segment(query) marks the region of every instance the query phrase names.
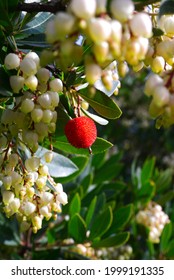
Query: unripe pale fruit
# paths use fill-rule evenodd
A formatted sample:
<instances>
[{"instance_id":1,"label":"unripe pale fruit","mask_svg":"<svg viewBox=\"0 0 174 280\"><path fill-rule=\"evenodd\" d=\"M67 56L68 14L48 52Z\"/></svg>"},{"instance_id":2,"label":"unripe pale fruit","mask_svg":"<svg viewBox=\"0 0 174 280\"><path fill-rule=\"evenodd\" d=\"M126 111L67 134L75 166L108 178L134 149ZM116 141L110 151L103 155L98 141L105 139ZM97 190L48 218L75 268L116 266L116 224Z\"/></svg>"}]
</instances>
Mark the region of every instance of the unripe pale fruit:
<instances>
[{"instance_id":1,"label":"unripe pale fruit","mask_svg":"<svg viewBox=\"0 0 174 280\"><path fill-rule=\"evenodd\" d=\"M93 41L98 43L103 41L107 41L110 37L111 33L111 27L110 23L106 20L101 18L93 18L89 21L88 26L89 34L91 38Z\"/></svg>"},{"instance_id":2,"label":"unripe pale fruit","mask_svg":"<svg viewBox=\"0 0 174 280\"><path fill-rule=\"evenodd\" d=\"M12 167L16 167L16 166L18 163L19 158L17 154L15 153L11 154L10 154L8 159L9 161L9 163L8 164Z\"/></svg>"},{"instance_id":3,"label":"unripe pale fruit","mask_svg":"<svg viewBox=\"0 0 174 280\"><path fill-rule=\"evenodd\" d=\"M50 21L49 20L46 26L45 35L46 33L46 39L48 43L53 44L56 40L56 34L55 21L53 20ZM41 63L42 65L46 65L47 63L47 59L44 54L43 56L42 54L41 59ZM50 57L49 55L50 59L51 61L52 59L53 58L51 53L49 51ZM45 50L45 55L47 51L48 50ZM49 62L49 59L48 60Z\"/></svg>"},{"instance_id":4,"label":"unripe pale fruit","mask_svg":"<svg viewBox=\"0 0 174 280\"><path fill-rule=\"evenodd\" d=\"M159 85L163 86L161 85L163 85L163 80L159 75L155 74L151 74L148 78L145 84L144 92L147 96L151 96L153 93L154 88Z\"/></svg>"},{"instance_id":5,"label":"unripe pale fruit","mask_svg":"<svg viewBox=\"0 0 174 280\"><path fill-rule=\"evenodd\" d=\"M37 171L39 167L40 163L40 159L36 157L33 157L26 159L25 164L26 169L29 171Z\"/></svg>"},{"instance_id":6,"label":"unripe pale fruit","mask_svg":"<svg viewBox=\"0 0 174 280\"><path fill-rule=\"evenodd\" d=\"M51 151L49 151L44 154L44 158L47 163L50 163L52 161L53 157L53 152Z\"/></svg>"},{"instance_id":7,"label":"unripe pale fruit","mask_svg":"<svg viewBox=\"0 0 174 280\"><path fill-rule=\"evenodd\" d=\"M86 64L85 68L86 78L87 82L90 82L88 83L93 85L97 80L101 78L102 70L100 66L94 63L89 63L91 64Z\"/></svg>"},{"instance_id":8,"label":"unripe pale fruit","mask_svg":"<svg viewBox=\"0 0 174 280\"><path fill-rule=\"evenodd\" d=\"M42 165L41 167L40 165L38 172L39 170L39 173L43 176L47 176L49 172L48 166L46 165Z\"/></svg>"},{"instance_id":9,"label":"unripe pale fruit","mask_svg":"<svg viewBox=\"0 0 174 280\"><path fill-rule=\"evenodd\" d=\"M48 69L44 68L40 68L37 72L37 77L40 83L42 83L46 84L48 81L50 77L50 71Z\"/></svg>"},{"instance_id":10,"label":"unripe pale fruit","mask_svg":"<svg viewBox=\"0 0 174 280\"><path fill-rule=\"evenodd\" d=\"M9 53L5 58L5 59L4 63L6 68L9 70L18 68L20 64L20 60L18 56L17 55L13 53Z\"/></svg>"},{"instance_id":11,"label":"unripe pale fruit","mask_svg":"<svg viewBox=\"0 0 174 280\"><path fill-rule=\"evenodd\" d=\"M58 106L59 102L59 94L56 92L49 91L47 92L51 98L51 106L54 107L54 108Z\"/></svg>"},{"instance_id":12,"label":"unripe pale fruit","mask_svg":"<svg viewBox=\"0 0 174 280\"><path fill-rule=\"evenodd\" d=\"M40 105L45 109L49 109L51 105L51 98L49 94L47 93L43 93L45 94L40 95L37 100Z\"/></svg>"},{"instance_id":13,"label":"unripe pale fruit","mask_svg":"<svg viewBox=\"0 0 174 280\"><path fill-rule=\"evenodd\" d=\"M9 206L13 213L16 213L20 207L20 202L19 198L14 198L9 204Z\"/></svg>"},{"instance_id":14,"label":"unripe pale fruit","mask_svg":"<svg viewBox=\"0 0 174 280\"><path fill-rule=\"evenodd\" d=\"M22 76L18 76L15 75L11 76L10 77L10 85L14 93L19 93L19 91L23 88L25 80Z\"/></svg>"},{"instance_id":15,"label":"unripe pale fruit","mask_svg":"<svg viewBox=\"0 0 174 280\"><path fill-rule=\"evenodd\" d=\"M174 18L171 14L170 16L166 17L164 21L164 29L166 34L170 36L173 36L174 34Z\"/></svg>"},{"instance_id":16,"label":"unripe pale fruit","mask_svg":"<svg viewBox=\"0 0 174 280\"><path fill-rule=\"evenodd\" d=\"M29 76L29 77L25 79L25 84L31 91L35 91L37 88L38 84L38 80L35 75L33 75Z\"/></svg>"},{"instance_id":17,"label":"unripe pale fruit","mask_svg":"<svg viewBox=\"0 0 174 280\"><path fill-rule=\"evenodd\" d=\"M14 198L14 193L10 191L3 191L2 193L3 201L5 205L9 204Z\"/></svg>"},{"instance_id":18,"label":"unripe pale fruit","mask_svg":"<svg viewBox=\"0 0 174 280\"><path fill-rule=\"evenodd\" d=\"M54 92L58 92L58 93L63 91L63 84L61 80L57 78L55 78L55 79L50 81L49 84L50 90Z\"/></svg>"},{"instance_id":19,"label":"unripe pale fruit","mask_svg":"<svg viewBox=\"0 0 174 280\"><path fill-rule=\"evenodd\" d=\"M6 190L10 190L12 183L12 177L10 176L5 176L2 178L3 186L4 186Z\"/></svg>"},{"instance_id":20,"label":"unripe pale fruit","mask_svg":"<svg viewBox=\"0 0 174 280\"><path fill-rule=\"evenodd\" d=\"M108 0L96 0L97 7L96 8L96 14L101 14L106 13L107 1Z\"/></svg>"},{"instance_id":21,"label":"unripe pale fruit","mask_svg":"<svg viewBox=\"0 0 174 280\"><path fill-rule=\"evenodd\" d=\"M165 66L165 62L164 58L160 56L156 56L152 61L151 67L153 72L158 73L162 72L163 71Z\"/></svg>"},{"instance_id":22,"label":"unripe pale fruit","mask_svg":"<svg viewBox=\"0 0 174 280\"><path fill-rule=\"evenodd\" d=\"M30 99L27 98L22 102L20 110L24 113L26 114L31 112L34 108L34 102Z\"/></svg>"},{"instance_id":23,"label":"unripe pale fruit","mask_svg":"<svg viewBox=\"0 0 174 280\"><path fill-rule=\"evenodd\" d=\"M120 21L123 22L127 21L132 15L134 11L134 5L132 1L133 0L112 0L111 4L110 9L114 17Z\"/></svg>"},{"instance_id":24,"label":"unripe pale fruit","mask_svg":"<svg viewBox=\"0 0 174 280\"><path fill-rule=\"evenodd\" d=\"M40 214L46 217L48 216L49 212L49 210L47 206L44 206L39 209Z\"/></svg>"},{"instance_id":25,"label":"unripe pale fruit","mask_svg":"<svg viewBox=\"0 0 174 280\"><path fill-rule=\"evenodd\" d=\"M98 43L97 43L93 45L93 52L98 63L102 63L105 62L105 61L107 58L109 51L109 46L108 42L103 42L105 41Z\"/></svg>"},{"instance_id":26,"label":"unripe pale fruit","mask_svg":"<svg viewBox=\"0 0 174 280\"><path fill-rule=\"evenodd\" d=\"M42 225L42 218L38 216L36 216L32 218L32 222L33 226L37 228L38 229L36 230L41 229Z\"/></svg>"},{"instance_id":27,"label":"unripe pale fruit","mask_svg":"<svg viewBox=\"0 0 174 280\"><path fill-rule=\"evenodd\" d=\"M70 7L72 11L75 15L76 16L83 19L88 19L94 16L96 8L96 1L94 0L72 0L70 6Z\"/></svg>"},{"instance_id":28,"label":"unripe pale fruit","mask_svg":"<svg viewBox=\"0 0 174 280\"><path fill-rule=\"evenodd\" d=\"M68 140L71 145L76 147L77 148L88 148L95 142L97 135L97 131L96 126L93 120L85 116L81 116L83 117L78 117L68 121L68 122L65 127L65 134Z\"/></svg>"},{"instance_id":29,"label":"unripe pale fruit","mask_svg":"<svg viewBox=\"0 0 174 280\"><path fill-rule=\"evenodd\" d=\"M46 184L47 177L41 176L42 177L38 177L37 181L36 179L36 184L37 188L41 190L42 188L43 190L43 188Z\"/></svg>"},{"instance_id":30,"label":"unripe pale fruit","mask_svg":"<svg viewBox=\"0 0 174 280\"><path fill-rule=\"evenodd\" d=\"M61 194L57 194L56 199L57 200L59 200L57 201L64 205L68 203L67 194L64 192L59 193Z\"/></svg>"},{"instance_id":31,"label":"unripe pale fruit","mask_svg":"<svg viewBox=\"0 0 174 280\"><path fill-rule=\"evenodd\" d=\"M56 193L60 194L61 193L63 192L63 188L62 184L58 183L58 185L57 183L55 187L54 185L54 187L56 191Z\"/></svg>"},{"instance_id":32,"label":"unripe pale fruit","mask_svg":"<svg viewBox=\"0 0 174 280\"><path fill-rule=\"evenodd\" d=\"M32 120L36 123L39 123L41 120L43 116L43 110L39 108L36 108L32 110L31 115Z\"/></svg>"},{"instance_id":33,"label":"unripe pale fruit","mask_svg":"<svg viewBox=\"0 0 174 280\"><path fill-rule=\"evenodd\" d=\"M122 26L120 22L116 20L112 20L110 24L111 24L111 38L116 42L120 43L122 36Z\"/></svg>"},{"instance_id":34,"label":"unripe pale fruit","mask_svg":"<svg viewBox=\"0 0 174 280\"><path fill-rule=\"evenodd\" d=\"M52 193L48 192L43 192L41 198L43 204L46 205L53 201L54 196L53 195Z\"/></svg>"},{"instance_id":35,"label":"unripe pale fruit","mask_svg":"<svg viewBox=\"0 0 174 280\"><path fill-rule=\"evenodd\" d=\"M75 21L76 21L75 17L71 14L64 12L58 12L55 17L54 22L55 20L55 31L56 35L55 40L61 40L65 39L67 35L72 34L75 30Z\"/></svg>"},{"instance_id":36,"label":"unripe pale fruit","mask_svg":"<svg viewBox=\"0 0 174 280\"><path fill-rule=\"evenodd\" d=\"M12 184L13 186L21 183L22 181L22 177L18 172L14 171L13 170L10 174L10 175L12 179Z\"/></svg>"},{"instance_id":37,"label":"unripe pale fruit","mask_svg":"<svg viewBox=\"0 0 174 280\"><path fill-rule=\"evenodd\" d=\"M37 66L34 60L28 57L25 57L20 64L20 68L24 75L27 76L35 75L37 72Z\"/></svg>"},{"instance_id":38,"label":"unripe pale fruit","mask_svg":"<svg viewBox=\"0 0 174 280\"><path fill-rule=\"evenodd\" d=\"M146 38L150 38L152 35L152 23L150 17L145 13L138 13L133 16L133 17L130 21L130 27L132 32L134 36L138 36L139 37L141 36Z\"/></svg>"},{"instance_id":39,"label":"unripe pale fruit","mask_svg":"<svg viewBox=\"0 0 174 280\"><path fill-rule=\"evenodd\" d=\"M25 57L26 58L28 58L32 60L36 63L37 69L39 67L40 63L40 59L38 55L37 54L37 53L30 51L32 52L27 53Z\"/></svg>"},{"instance_id":40,"label":"unripe pale fruit","mask_svg":"<svg viewBox=\"0 0 174 280\"><path fill-rule=\"evenodd\" d=\"M158 86L154 89L153 94L153 99L155 103L158 107L161 107L168 104L170 99L170 94L167 88L163 86Z\"/></svg>"},{"instance_id":41,"label":"unripe pale fruit","mask_svg":"<svg viewBox=\"0 0 174 280\"><path fill-rule=\"evenodd\" d=\"M51 110L47 109L45 110L43 110L42 122L45 123L50 123L53 117L53 114Z\"/></svg>"},{"instance_id":42,"label":"unripe pale fruit","mask_svg":"<svg viewBox=\"0 0 174 280\"><path fill-rule=\"evenodd\" d=\"M23 209L24 214L27 216L28 216L35 212L36 208L36 205L31 202L29 202L29 201L25 203Z\"/></svg>"}]
</instances>

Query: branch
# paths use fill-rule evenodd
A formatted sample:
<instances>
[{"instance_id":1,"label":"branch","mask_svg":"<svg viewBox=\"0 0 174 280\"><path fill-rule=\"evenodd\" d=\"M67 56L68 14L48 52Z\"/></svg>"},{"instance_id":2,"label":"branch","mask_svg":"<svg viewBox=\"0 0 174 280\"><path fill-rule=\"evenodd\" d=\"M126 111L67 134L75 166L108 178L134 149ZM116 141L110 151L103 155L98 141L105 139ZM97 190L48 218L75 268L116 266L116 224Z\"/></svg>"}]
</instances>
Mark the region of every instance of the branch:
<instances>
[{"instance_id":1,"label":"branch","mask_svg":"<svg viewBox=\"0 0 174 280\"><path fill-rule=\"evenodd\" d=\"M59 11L65 11L67 6L67 3L70 1L64 0L52 0L52 1L45 3L40 3L36 2L30 3L19 3L17 6L17 11L24 11L30 13L37 12L35 13L42 12L46 12L55 13Z\"/></svg>"},{"instance_id":2,"label":"branch","mask_svg":"<svg viewBox=\"0 0 174 280\"><path fill-rule=\"evenodd\" d=\"M141 10L146 6L158 3L161 1L158 0L148 0L146 1L141 3L139 2L135 2L135 7L137 11L140 10Z\"/></svg>"}]
</instances>

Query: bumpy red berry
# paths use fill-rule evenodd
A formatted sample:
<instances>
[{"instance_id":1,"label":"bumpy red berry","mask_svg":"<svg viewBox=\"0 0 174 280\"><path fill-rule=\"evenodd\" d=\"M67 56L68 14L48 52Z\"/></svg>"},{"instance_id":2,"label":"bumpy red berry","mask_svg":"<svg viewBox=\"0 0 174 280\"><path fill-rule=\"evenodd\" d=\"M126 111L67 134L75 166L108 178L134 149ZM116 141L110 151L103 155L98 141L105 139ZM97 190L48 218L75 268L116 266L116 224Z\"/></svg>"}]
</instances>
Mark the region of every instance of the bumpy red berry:
<instances>
[{"instance_id":1,"label":"bumpy red berry","mask_svg":"<svg viewBox=\"0 0 174 280\"><path fill-rule=\"evenodd\" d=\"M77 148L88 148L95 142L97 135L97 131L96 126L93 120L85 116L81 116L83 117L78 117L73 119L69 121L68 122L65 127L65 134L67 138L67 139L71 145L76 147Z\"/></svg>"}]
</instances>

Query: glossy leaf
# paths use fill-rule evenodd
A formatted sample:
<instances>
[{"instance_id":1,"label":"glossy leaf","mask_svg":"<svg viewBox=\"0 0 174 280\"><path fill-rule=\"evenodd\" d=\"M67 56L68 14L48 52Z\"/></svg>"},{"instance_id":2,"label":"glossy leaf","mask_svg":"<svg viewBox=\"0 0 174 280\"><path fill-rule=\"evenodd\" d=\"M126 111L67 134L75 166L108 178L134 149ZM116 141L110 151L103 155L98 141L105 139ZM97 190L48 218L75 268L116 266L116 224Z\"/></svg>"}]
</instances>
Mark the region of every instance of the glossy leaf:
<instances>
[{"instance_id":1,"label":"glossy leaf","mask_svg":"<svg viewBox=\"0 0 174 280\"><path fill-rule=\"evenodd\" d=\"M90 94L85 90L83 91L78 92L80 96L90 104L90 105L96 112L104 117L111 119L115 119L120 117L122 113L120 109L116 103L110 98L102 92L98 90L96 92L94 95L90 96Z\"/></svg>"},{"instance_id":2,"label":"glossy leaf","mask_svg":"<svg viewBox=\"0 0 174 280\"><path fill-rule=\"evenodd\" d=\"M76 193L73 198L70 204L69 209L69 213L71 217L77 213L80 213L81 206L81 202L80 197L78 193Z\"/></svg>"},{"instance_id":3,"label":"glossy leaf","mask_svg":"<svg viewBox=\"0 0 174 280\"><path fill-rule=\"evenodd\" d=\"M53 152L53 158L52 162L47 164L48 168L49 168L49 172L52 177L59 178L65 177L70 175L78 170L77 166L69 159L68 158L57 153ZM36 156L42 157L42 158L44 162L44 154L48 151L46 148L40 147L36 153Z\"/></svg>"},{"instance_id":4,"label":"glossy leaf","mask_svg":"<svg viewBox=\"0 0 174 280\"><path fill-rule=\"evenodd\" d=\"M137 190L137 199L143 203L147 203L151 200L155 193L156 189L155 185L154 183L150 181L150 182L145 183L140 189L141 190Z\"/></svg>"},{"instance_id":5,"label":"glossy leaf","mask_svg":"<svg viewBox=\"0 0 174 280\"><path fill-rule=\"evenodd\" d=\"M130 204L120 208L114 212L113 216L113 220L112 227L111 227L114 233L115 231L116 230L121 229L125 227L130 220L133 214L133 204Z\"/></svg>"},{"instance_id":6,"label":"glossy leaf","mask_svg":"<svg viewBox=\"0 0 174 280\"><path fill-rule=\"evenodd\" d=\"M72 182L72 180L73 180L78 176L79 176L86 166L88 164L89 158L85 156L77 156L73 158L72 157L71 162L74 163L77 168L77 169L74 173L69 175L70 176L62 176L62 178L59 178L59 182L61 183Z\"/></svg>"},{"instance_id":7,"label":"glossy leaf","mask_svg":"<svg viewBox=\"0 0 174 280\"><path fill-rule=\"evenodd\" d=\"M172 235L172 223L167 223L169 224L166 224L163 230L161 237L160 246L161 252L165 253L168 248L169 241Z\"/></svg>"},{"instance_id":8,"label":"glossy leaf","mask_svg":"<svg viewBox=\"0 0 174 280\"><path fill-rule=\"evenodd\" d=\"M41 12L36 15L35 16L32 20L27 23L28 24L24 26L20 32L23 33L28 33L33 35L34 34L40 34L45 32L45 27L47 23L53 16L53 15L47 12Z\"/></svg>"},{"instance_id":9,"label":"glossy leaf","mask_svg":"<svg viewBox=\"0 0 174 280\"><path fill-rule=\"evenodd\" d=\"M155 164L155 159L154 157L150 159L148 159L146 160L142 168L141 173L141 179L142 185L148 181L149 181L152 176Z\"/></svg>"},{"instance_id":10,"label":"glossy leaf","mask_svg":"<svg viewBox=\"0 0 174 280\"><path fill-rule=\"evenodd\" d=\"M87 111L82 108L82 110L85 114L86 115L92 119L96 122L101 125L107 125L108 123L109 122L105 119L91 113Z\"/></svg>"},{"instance_id":11,"label":"glossy leaf","mask_svg":"<svg viewBox=\"0 0 174 280\"><path fill-rule=\"evenodd\" d=\"M67 141L66 136L61 136L63 137L58 137L54 143L53 144L54 147L62 151L66 152L70 154L88 155L89 155L89 150L87 149L79 149L74 147ZM97 138L93 145L91 146L92 150L92 154L97 154L102 152L112 147L112 144L109 142L105 140L98 137Z\"/></svg>"},{"instance_id":12,"label":"glossy leaf","mask_svg":"<svg viewBox=\"0 0 174 280\"><path fill-rule=\"evenodd\" d=\"M110 207L108 207L102 212L94 218L90 232L90 240L101 237L110 227L112 223L113 217L112 211ZM104 222L101 222L102 221Z\"/></svg>"},{"instance_id":13,"label":"glossy leaf","mask_svg":"<svg viewBox=\"0 0 174 280\"><path fill-rule=\"evenodd\" d=\"M92 217L93 217L96 205L97 199L96 195L91 202L88 209L86 217L86 221L87 227L90 225Z\"/></svg>"},{"instance_id":14,"label":"glossy leaf","mask_svg":"<svg viewBox=\"0 0 174 280\"><path fill-rule=\"evenodd\" d=\"M119 247L124 245L128 240L130 236L130 233L128 232L122 232L124 233L120 233L99 241L93 242L92 245L94 248L102 248L115 247Z\"/></svg>"},{"instance_id":15,"label":"glossy leaf","mask_svg":"<svg viewBox=\"0 0 174 280\"><path fill-rule=\"evenodd\" d=\"M80 243L84 242L84 241L86 238L86 225L82 217L78 214L78 213L74 215L70 220L68 224L68 230L69 236L75 240L76 242Z\"/></svg>"},{"instance_id":16,"label":"glossy leaf","mask_svg":"<svg viewBox=\"0 0 174 280\"><path fill-rule=\"evenodd\" d=\"M170 15L174 14L174 1L172 0L167 0L163 2L160 7L159 13L159 17L160 17L164 15Z\"/></svg>"}]
</instances>

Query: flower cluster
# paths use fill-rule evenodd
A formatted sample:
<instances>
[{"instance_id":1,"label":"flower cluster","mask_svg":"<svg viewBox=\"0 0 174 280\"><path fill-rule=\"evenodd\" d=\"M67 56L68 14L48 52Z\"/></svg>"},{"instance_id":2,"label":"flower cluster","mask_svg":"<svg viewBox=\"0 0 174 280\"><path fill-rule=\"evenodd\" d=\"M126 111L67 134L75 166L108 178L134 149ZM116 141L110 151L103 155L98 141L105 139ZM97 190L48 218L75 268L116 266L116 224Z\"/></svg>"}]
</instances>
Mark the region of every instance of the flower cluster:
<instances>
[{"instance_id":1,"label":"flower cluster","mask_svg":"<svg viewBox=\"0 0 174 280\"><path fill-rule=\"evenodd\" d=\"M149 112L152 118L157 119L157 128L160 128L161 126L168 127L174 123L174 109L173 105L174 101L173 95L174 91L174 72L173 68L174 58L174 15L164 15L157 22L157 27L161 29L163 33L161 37L151 39L151 41L146 57L145 62L146 66L150 66L151 69L154 73L150 75L147 79L145 86L145 95L152 97L149 109Z\"/></svg>"},{"instance_id":2,"label":"flower cluster","mask_svg":"<svg viewBox=\"0 0 174 280\"><path fill-rule=\"evenodd\" d=\"M58 12L53 20L48 23L46 29L46 39L48 43L52 44L52 51L47 51L47 56L50 59L54 59L61 68L66 70L68 67L75 66L82 60L82 53L85 63L85 69L86 79L89 84L93 85L96 81L100 79L107 90L111 90L113 85L113 80L116 78L111 75L111 71L105 67L115 60L117 60L117 67L121 77L127 73L127 63L137 69L141 69L143 65L142 61L145 59L149 44L149 39L152 35L152 25L150 17L144 12L138 13L134 13L135 11L133 0L126 0L122 1L116 0L111 1L110 6L111 16L107 12L107 1L87 0L72 0L69 5L66 12ZM87 41L92 46L90 52L89 51L83 54L83 44L78 42L85 37ZM45 58L45 51L43 57L43 61L47 62Z\"/></svg>"},{"instance_id":3,"label":"flower cluster","mask_svg":"<svg viewBox=\"0 0 174 280\"><path fill-rule=\"evenodd\" d=\"M144 210L140 210L137 215L136 218L137 223L143 224L143 225L149 229L149 241L151 241L153 243L159 243L160 241L160 237L165 225L168 223L169 223L169 219L168 215L163 212L161 206L153 202L150 202Z\"/></svg>"},{"instance_id":4,"label":"flower cluster","mask_svg":"<svg viewBox=\"0 0 174 280\"><path fill-rule=\"evenodd\" d=\"M25 55L20 53L16 54L10 53L5 57L4 66L10 74L10 83L14 96L14 105L4 110L1 117L0 126L1 135L0 140L0 172L1 192L4 212L8 218L15 214L20 222L20 226L23 231L31 228L35 234L41 228L43 219L56 218L56 213L61 212L61 204L67 204L67 196L61 184L56 184L50 175L47 163L51 162L53 158L53 152L48 150L44 156L44 161L34 153L38 152L39 144L47 137L54 133L56 128L57 115L56 108L59 103L59 94L63 89L63 85L61 80L53 76L48 69L40 67L40 59L35 52L30 52Z\"/></svg>"}]
</instances>

